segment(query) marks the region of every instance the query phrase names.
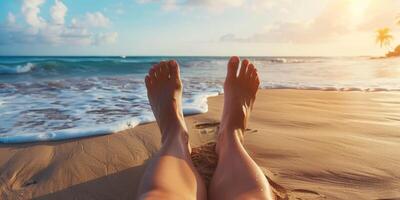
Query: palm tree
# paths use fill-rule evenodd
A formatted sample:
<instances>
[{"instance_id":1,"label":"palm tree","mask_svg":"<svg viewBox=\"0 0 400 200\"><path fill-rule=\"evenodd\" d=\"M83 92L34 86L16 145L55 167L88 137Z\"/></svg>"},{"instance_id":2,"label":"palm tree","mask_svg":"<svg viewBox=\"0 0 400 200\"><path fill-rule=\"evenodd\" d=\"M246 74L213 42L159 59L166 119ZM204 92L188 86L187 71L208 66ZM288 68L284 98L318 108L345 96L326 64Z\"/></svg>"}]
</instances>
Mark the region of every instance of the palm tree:
<instances>
[{"instance_id":1,"label":"palm tree","mask_svg":"<svg viewBox=\"0 0 400 200\"><path fill-rule=\"evenodd\" d=\"M385 28L377 30L376 42L379 43L381 48L384 46L389 46L391 41L393 40L393 36L390 33L390 29L388 28Z\"/></svg>"}]
</instances>

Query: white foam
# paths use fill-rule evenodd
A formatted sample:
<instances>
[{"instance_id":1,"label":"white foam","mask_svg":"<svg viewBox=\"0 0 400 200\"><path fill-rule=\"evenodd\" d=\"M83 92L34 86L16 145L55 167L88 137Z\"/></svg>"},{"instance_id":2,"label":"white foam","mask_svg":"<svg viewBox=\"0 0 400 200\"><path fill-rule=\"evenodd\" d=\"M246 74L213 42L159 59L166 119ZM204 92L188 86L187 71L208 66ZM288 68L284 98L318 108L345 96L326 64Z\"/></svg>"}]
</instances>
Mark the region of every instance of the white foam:
<instances>
[{"instance_id":1,"label":"white foam","mask_svg":"<svg viewBox=\"0 0 400 200\"><path fill-rule=\"evenodd\" d=\"M189 99L184 102L183 103L183 111L184 115L190 115L204 113L208 112L208 108L207 99L209 97L217 96L221 93L219 92L207 92L209 93L205 93L194 95L193 98Z\"/></svg>"},{"instance_id":2,"label":"white foam","mask_svg":"<svg viewBox=\"0 0 400 200\"><path fill-rule=\"evenodd\" d=\"M8 66L4 66L0 65L0 74L17 74L30 72L33 68L34 70L35 65L31 63L26 63L28 64L15 66L12 67Z\"/></svg>"},{"instance_id":3,"label":"white foam","mask_svg":"<svg viewBox=\"0 0 400 200\"><path fill-rule=\"evenodd\" d=\"M54 141L78 138L109 134L135 127L140 124L151 122L155 120L153 113L145 109L141 109L139 116L124 119L120 119L115 122L98 124L93 122L93 119L84 119L89 117L87 111L93 109L93 105L86 105L84 102L88 103L99 98L112 99L109 95L114 94L121 95L121 92L106 92L96 89L94 89L86 95L80 97L73 93L67 92L62 93L59 97L63 98L65 103L70 105L73 107L72 111L69 111L71 115L82 116L82 120L73 128L69 128L60 130L49 130L49 127L57 125L50 122L46 122L47 129L44 129L43 132L37 132L25 133L10 133L3 135L0 134L0 143L21 143L47 141ZM202 92L183 99L183 111L184 115L190 115L204 113L208 112L207 98L220 94L222 88L209 88L210 92ZM135 102L142 103L143 99L147 99L142 87L137 89L140 94L135 94L130 96L135 96L132 101ZM40 107L48 107L52 105L45 102L33 102L33 104L40 103ZM118 108L112 105L107 105L107 109L116 109ZM15 112L11 112L10 119L19 114ZM12 127L12 121L2 121ZM107 104L107 100L102 103ZM102 117L96 115L95 118Z\"/></svg>"},{"instance_id":4,"label":"white foam","mask_svg":"<svg viewBox=\"0 0 400 200\"><path fill-rule=\"evenodd\" d=\"M40 133L16 134L12 135L0 136L0 143L10 143L8 144L17 143L37 142L42 141L54 141L86 137L101 135L111 134L120 131L135 127L136 126L143 123L147 123L155 120L152 113L147 113L139 117L135 117L117 122L109 124L99 125L94 126L85 128L73 128L56 131L52 131L48 132Z\"/></svg>"},{"instance_id":5,"label":"white foam","mask_svg":"<svg viewBox=\"0 0 400 200\"><path fill-rule=\"evenodd\" d=\"M147 101L146 92L143 82L143 76L147 69L141 72L129 74L124 78L117 74L111 74L109 78L94 74L88 78L67 78L51 77L53 81L38 79L32 75L32 80L18 79L13 83L14 76L11 76L10 84L0 84L0 142L11 143L58 140L106 134L122 130L154 119ZM400 60L387 59L383 60L374 60L354 58L337 58L333 59L315 58L290 58L282 57L271 63L271 58L254 58L260 77L264 81L261 88L333 91L352 91L365 92L400 91L400 69L394 66L399 66ZM227 59L213 58L186 58L180 61L184 87L183 112L187 115L208 112L207 98L221 93L222 85L226 72L226 65ZM28 65L21 66L0 66L0 73L26 73L35 69L34 65ZM123 62L142 63L155 62L160 58L128 58L124 59L117 58ZM89 60L98 60L98 58L90 58ZM138 69L143 66L139 64Z\"/></svg>"}]
</instances>

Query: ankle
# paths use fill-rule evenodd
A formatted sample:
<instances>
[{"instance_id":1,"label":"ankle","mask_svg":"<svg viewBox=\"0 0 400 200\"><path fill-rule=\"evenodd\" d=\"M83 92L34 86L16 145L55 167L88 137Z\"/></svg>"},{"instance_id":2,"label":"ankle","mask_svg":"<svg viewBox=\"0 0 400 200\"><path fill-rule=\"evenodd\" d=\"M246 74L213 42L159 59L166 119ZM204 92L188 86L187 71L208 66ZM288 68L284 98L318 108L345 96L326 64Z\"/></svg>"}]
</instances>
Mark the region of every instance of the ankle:
<instances>
[{"instance_id":1,"label":"ankle","mask_svg":"<svg viewBox=\"0 0 400 200\"><path fill-rule=\"evenodd\" d=\"M188 131L187 131L186 127L180 126L176 126L178 127L168 129L160 132L162 132L162 137L161 141L163 145L169 143L180 143L186 145L189 143Z\"/></svg>"},{"instance_id":2,"label":"ankle","mask_svg":"<svg viewBox=\"0 0 400 200\"><path fill-rule=\"evenodd\" d=\"M219 130L216 148L217 154L220 155L224 153L224 152L228 152L228 153L235 149L240 148L243 146L243 133L242 129L229 129L221 127L220 132Z\"/></svg>"},{"instance_id":3,"label":"ankle","mask_svg":"<svg viewBox=\"0 0 400 200\"><path fill-rule=\"evenodd\" d=\"M189 137L187 132L185 131L181 131L173 134L170 134L164 136L163 134L161 144L162 142L161 151L166 151L175 154L184 155L189 156L191 152L191 148L189 142Z\"/></svg>"},{"instance_id":4,"label":"ankle","mask_svg":"<svg viewBox=\"0 0 400 200\"><path fill-rule=\"evenodd\" d=\"M244 113L242 112L232 112L232 113L228 114L223 113L221 123L221 129L225 129L225 131L232 132L240 130L243 132L245 130L246 124L246 117ZM236 114L231 114L234 113Z\"/></svg>"},{"instance_id":5,"label":"ankle","mask_svg":"<svg viewBox=\"0 0 400 200\"><path fill-rule=\"evenodd\" d=\"M177 133L188 132L187 129L186 125L183 118L179 118L179 117L177 118L172 120L167 123L169 124L159 124L160 129L161 133L163 136L176 135Z\"/></svg>"}]
</instances>

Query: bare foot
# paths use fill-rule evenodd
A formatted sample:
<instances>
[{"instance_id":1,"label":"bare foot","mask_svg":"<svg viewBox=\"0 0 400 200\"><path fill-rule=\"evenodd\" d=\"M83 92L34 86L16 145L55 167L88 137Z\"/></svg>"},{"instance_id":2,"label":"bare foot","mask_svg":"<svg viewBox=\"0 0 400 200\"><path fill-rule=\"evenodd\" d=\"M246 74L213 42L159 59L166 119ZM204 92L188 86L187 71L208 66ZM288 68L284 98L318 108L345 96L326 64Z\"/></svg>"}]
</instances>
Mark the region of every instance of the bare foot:
<instances>
[{"instance_id":1,"label":"bare foot","mask_svg":"<svg viewBox=\"0 0 400 200\"><path fill-rule=\"evenodd\" d=\"M173 138L183 136L187 141L187 130L182 111L182 84L180 77L179 67L176 61L172 60L170 61L164 61L157 64L152 67L145 79L149 101L162 135L162 140L163 144L168 138Z\"/></svg>"},{"instance_id":2,"label":"bare foot","mask_svg":"<svg viewBox=\"0 0 400 200\"><path fill-rule=\"evenodd\" d=\"M221 134L230 133L238 133L239 140L243 140L243 132L247 125L247 121L250 115L256 96L258 89L260 83L257 71L254 65L246 59L241 62L240 70L238 76L237 73L239 67L240 61L239 57L233 57L229 60L226 79L224 85L224 105L220 129L226 130L219 133ZM219 140L223 140L225 136L220 135ZM218 150L218 144L217 146L217 152Z\"/></svg>"}]
</instances>

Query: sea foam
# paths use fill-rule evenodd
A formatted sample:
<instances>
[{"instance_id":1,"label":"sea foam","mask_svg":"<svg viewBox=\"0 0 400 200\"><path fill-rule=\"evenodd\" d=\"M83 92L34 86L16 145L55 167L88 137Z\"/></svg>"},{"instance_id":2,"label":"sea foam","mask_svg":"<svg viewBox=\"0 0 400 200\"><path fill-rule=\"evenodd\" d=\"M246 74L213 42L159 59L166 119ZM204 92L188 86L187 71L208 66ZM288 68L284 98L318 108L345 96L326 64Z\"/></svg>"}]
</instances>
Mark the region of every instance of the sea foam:
<instances>
[{"instance_id":1,"label":"sea foam","mask_svg":"<svg viewBox=\"0 0 400 200\"><path fill-rule=\"evenodd\" d=\"M131 128L132 128L140 124L156 121L153 114L150 110L140 110L138 116L122 118L114 122L99 124L90 124L86 123L73 128L68 128L60 130L49 130L41 132L9 133L5 135L0 135L0 143L6 143L10 144L17 143L38 142L43 141L55 141L78 138L110 134ZM202 92L183 99L183 111L184 115L190 115L204 113L208 111L207 97L216 96L222 92L220 86L213 89L209 89L209 92ZM136 94L135 100L132 100L132 103L139 102L138 99L147 98ZM96 98L103 98L105 94L100 91L97 91ZM57 118L56 114L52 112L47 113L53 115ZM63 98L68 98L68 94L64 94ZM86 99L85 102L90 102L90 99ZM81 115L85 116L86 114L82 113ZM74 100L80 101L78 98ZM145 91L140 93L145 94ZM84 106L80 109L85 109ZM75 105L79 106L80 104Z\"/></svg>"},{"instance_id":2,"label":"sea foam","mask_svg":"<svg viewBox=\"0 0 400 200\"><path fill-rule=\"evenodd\" d=\"M183 84L183 111L185 115L208 112L207 98L222 93L222 87L226 72L227 57L64 57L0 57L0 143L15 143L59 140L107 134L133 127L154 120L147 98L143 80L150 67L161 60L176 59L180 65ZM256 64L262 83L261 88L272 89L289 89L304 90L372 92L400 91L400 59L390 59L372 60L368 58L356 57L352 58L294 57L251 57L247 58Z\"/></svg>"},{"instance_id":3,"label":"sea foam","mask_svg":"<svg viewBox=\"0 0 400 200\"><path fill-rule=\"evenodd\" d=\"M31 63L27 63L23 65L11 66L6 66L0 65L0 74L18 74L30 72L33 68L34 70L35 65Z\"/></svg>"}]
</instances>

